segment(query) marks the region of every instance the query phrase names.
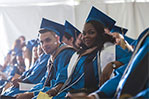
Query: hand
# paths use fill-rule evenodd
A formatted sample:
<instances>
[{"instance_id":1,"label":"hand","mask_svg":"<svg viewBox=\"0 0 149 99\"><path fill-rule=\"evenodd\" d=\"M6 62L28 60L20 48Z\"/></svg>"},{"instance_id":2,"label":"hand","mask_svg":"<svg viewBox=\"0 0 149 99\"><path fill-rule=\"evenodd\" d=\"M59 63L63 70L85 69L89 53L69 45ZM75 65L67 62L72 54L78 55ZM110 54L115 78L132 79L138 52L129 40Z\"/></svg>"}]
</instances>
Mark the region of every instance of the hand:
<instances>
[{"instance_id":1,"label":"hand","mask_svg":"<svg viewBox=\"0 0 149 99\"><path fill-rule=\"evenodd\" d=\"M99 86L102 86L109 78L110 80L111 73L112 75L113 68L112 67L112 63L111 62L107 64L103 70L103 71L100 77L100 82Z\"/></svg>"},{"instance_id":2,"label":"hand","mask_svg":"<svg viewBox=\"0 0 149 99\"><path fill-rule=\"evenodd\" d=\"M116 32L113 32L112 35L116 40L116 45L120 45L121 41L125 40L124 39L124 37L120 34Z\"/></svg>"},{"instance_id":3,"label":"hand","mask_svg":"<svg viewBox=\"0 0 149 99\"><path fill-rule=\"evenodd\" d=\"M22 94L18 94L16 97L16 99L32 99L34 97L33 93L20 93Z\"/></svg>"},{"instance_id":4,"label":"hand","mask_svg":"<svg viewBox=\"0 0 149 99\"><path fill-rule=\"evenodd\" d=\"M14 79L12 82L15 87L19 87L19 83L17 83L23 81L20 79Z\"/></svg>"},{"instance_id":5,"label":"hand","mask_svg":"<svg viewBox=\"0 0 149 99\"><path fill-rule=\"evenodd\" d=\"M66 96L66 98L73 99L94 99L96 98L92 95L88 96L87 94L83 93L78 93L72 94L68 93Z\"/></svg>"},{"instance_id":6,"label":"hand","mask_svg":"<svg viewBox=\"0 0 149 99\"><path fill-rule=\"evenodd\" d=\"M57 92L58 91L54 88L51 89L45 93L49 95L49 97L54 96L56 96Z\"/></svg>"}]
</instances>

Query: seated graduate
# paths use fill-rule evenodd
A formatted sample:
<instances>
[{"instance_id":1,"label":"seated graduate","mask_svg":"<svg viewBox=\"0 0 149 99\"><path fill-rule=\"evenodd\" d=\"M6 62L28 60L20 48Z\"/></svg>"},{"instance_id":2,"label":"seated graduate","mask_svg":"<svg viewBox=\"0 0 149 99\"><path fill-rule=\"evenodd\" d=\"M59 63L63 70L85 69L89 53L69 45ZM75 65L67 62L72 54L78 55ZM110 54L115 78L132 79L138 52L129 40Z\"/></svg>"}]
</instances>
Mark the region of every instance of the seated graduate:
<instances>
[{"instance_id":1,"label":"seated graduate","mask_svg":"<svg viewBox=\"0 0 149 99\"><path fill-rule=\"evenodd\" d=\"M142 32L136 41L135 45L136 43L135 49L129 63L124 66L119 68L117 71L118 72L116 76L110 80L109 80L95 92L89 95L81 94L74 95L70 94L67 96L70 97L72 99L99 99L110 98L123 99L132 98L132 99L140 97L146 98L145 97L149 98L147 94L149 93L147 83L148 85L148 65L148 61L147 59L149 50L148 49L148 44L149 36L148 38L149 32L149 28L146 29L146 30Z\"/></svg>"},{"instance_id":2,"label":"seated graduate","mask_svg":"<svg viewBox=\"0 0 149 99\"><path fill-rule=\"evenodd\" d=\"M19 82L34 84L35 84L39 83L43 76L44 76L47 69L46 67L49 57L49 55L44 53L40 55L40 56L35 63L29 70L24 72L18 79L15 79L12 81L13 85L14 86L12 86L3 92L2 95L7 96L15 96L16 94L26 92L24 91L19 90Z\"/></svg>"},{"instance_id":3,"label":"seated graduate","mask_svg":"<svg viewBox=\"0 0 149 99\"><path fill-rule=\"evenodd\" d=\"M43 52L39 44L40 43L36 44L37 45L33 46L32 51L32 59L31 66L33 66L33 65L39 57L40 55L41 54L37 51L41 50L41 52Z\"/></svg>"},{"instance_id":4,"label":"seated graduate","mask_svg":"<svg viewBox=\"0 0 149 99\"><path fill-rule=\"evenodd\" d=\"M33 47L37 45L38 39L34 39L27 41L27 43L25 47L23 48L24 60L26 68L26 71L30 69L31 65L33 64L32 61L32 51Z\"/></svg>"},{"instance_id":5,"label":"seated graduate","mask_svg":"<svg viewBox=\"0 0 149 99\"><path fill-rule=\"evenodd\" d=\"M112 73L114 69L116 69L123 65L128 63L131 57L132 53L132 52L128 46L126 49L126 45L119 44L117 45L116 46L116 60L111 62L107 64L103 70L102 74L101 75L100 82L100 86L109 79L110 79ZM124 28L118 26L114 26L111 31L111 33L120 33L120 35L123 34L124 36L125 37L121 37L119 38L123 40L124 39L130 43L132 43L134 40L126 36L125 35L128 30ZM132 50L132 47L131 48Z\"/></svg>"},{"instance_id":6,"label":"seated graduate","mask_svg":"<svg viewBox=\"0 0 149 99\"><path fill-rule=\"evenodd\" d=\"M73 55L69 63L68 68L65 69L65 76L64 74L60 74L56 83L56 86L46 92L49 96L54 96L53 99L58 99L65 98L66 93L70 91L74 92L74 91L78 92L79 91L85 91L88 93L94 91L98 89L99 79L98 69L100 71L101 68L99 64L100 63L99 58L100 53L103 48L104 43L109 42L114 43L116 39L109 35L104 32L104 25L99 21L98 16L93 16L96 14L91 14L93 15L89 15L84 26L82 38L83 38L83 44L84 44L80 50ZM73 56L77 56L75 59L75 61ZM63 85L62 87L60 86ZM67 77L67 81L66 79Z\"/></svg>"},{"instance_id":7,"label":"seated graduate","mask_svg":"<svg viewBox=\"0 0 149 99\"><path fill-rule=\"evenodd\" d=\"M62 42L68 45L73 46L76 50L76 46L78 46L78 49L81 41L78 39L80 39L80 31L76 28L70 23L67 21L65 21L65 29L64 33L61 33L60 38L61 40L62 38ZM41 81L40 84L39 84L27 92L30 92L31 95L32 93L31 92L39 90L40 89L44 90L43 86L47 77L48 73L48 72L47 70L46 74ZM21 97L22 99L23 97L27 98L27 95L30 93L23 93L25 94L20 94L16 97L19 98ZM76 43L77 41L76 40L77 38L79 42L77 43ZM75 42L76 44L76 45L74 44ZM78 35L79 37L77 37Z\"/></svg>"},{"instance_id":8,"label":"seated graduate","mask_svg":"<svg viewBox=\"0 0 149 99\"><path fill-rule=\"evenodd\" d=\"M67 65L72 55L75 51L73 47L66 45L60 42L61 34L64 33L65 27L62 25L58 23L48 20L44 18L42 20L41 26L41 30L39 32L39 39L41 43L41 45L44 51L50 53L50 58L48 66L48 72L46 76L46 79L43 79L42 84L42 85L34 87L34 89L28 93L21 94L17 95L17 99L23 99L21 98L30 99L38 94L40 90L47 90L51 89L50 87L54 88L53 87L55 86L55 82L57 81L57 77L62 73L64 73L63 70L63 69L67 68ZM32 92L33 91L35 92Z\"/></svg>"},{"instance_id":9,"label":"seated graduate","mask_svg":"<svg viewBox=\"0 0 149 99\"><path fill-rule=\"evenodd\" d=\"M75 49L76 47L76 50L80 49L80 46L82 42L82 38L81 40L82 35L80 31L69 22L66 20L65 23L65 31L63 35L63 40L62 41L66 44L74 47Z\"/></svg>"}]
</instances>

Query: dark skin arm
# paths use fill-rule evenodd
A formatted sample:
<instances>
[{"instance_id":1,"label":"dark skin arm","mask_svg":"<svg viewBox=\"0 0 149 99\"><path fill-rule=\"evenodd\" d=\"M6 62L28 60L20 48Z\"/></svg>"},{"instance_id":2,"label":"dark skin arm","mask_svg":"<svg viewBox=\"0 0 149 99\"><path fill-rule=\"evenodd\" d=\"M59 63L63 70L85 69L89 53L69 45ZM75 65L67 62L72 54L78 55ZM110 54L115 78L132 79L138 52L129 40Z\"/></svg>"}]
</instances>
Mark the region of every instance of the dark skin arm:
<instances>
[{"instance_id":1,"label":"dark skin arm","mask_svg":"<svg viewBox=\"0 0 149 99\"><path fill-rule=\"evenodd\" d=\"M49 90L46 92L49 96L49 97L53 96L57 96L56 95L63 85L63 83L61 83L59 84L53 88Z\"/></svg>"},{"instance_id":2,"label":"dark skin arm","mask_svg":"<svg viewBox=\"0 0 149 99\"><path fill-rule=\"evenodd\" d=\"M108 80L109 80L113 70L118 68L124 64L118 61L116 61L112 62L116 65L116 68L114 68L112 67L112 63L111 62L107 64L102 73L100 78L100 82L99 86L101 86Z\"/></svg>"}]
</instances>

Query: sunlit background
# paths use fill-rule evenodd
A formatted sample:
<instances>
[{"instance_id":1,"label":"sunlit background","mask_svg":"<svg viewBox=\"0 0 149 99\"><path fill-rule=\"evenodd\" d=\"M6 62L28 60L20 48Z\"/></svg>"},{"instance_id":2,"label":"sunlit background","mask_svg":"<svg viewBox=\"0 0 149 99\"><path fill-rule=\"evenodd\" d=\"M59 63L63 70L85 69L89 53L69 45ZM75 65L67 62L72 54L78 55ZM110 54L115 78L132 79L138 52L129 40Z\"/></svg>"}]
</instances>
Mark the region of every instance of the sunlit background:
<instances>
[{"instance_id":1,"label":"sunlit background","mask_svg":"<svg viewBox=\"0 0 149 99\"><path fill-rule=\"evenodd\" d=\"M103 11L107 14L114 18L117 22L116 24L121 26L126 27L129 29L128 35L133 38L136 38L144 29L148 27L149 23L148 19L147 21L149 15L148 11L149 5L149 0L0 0L0 64L3 64L4 58L9 50L10 50L11 46L15 40L16 39L21 35L25 36L27 40L29 40L37 37L37 33L39 29L41 20L43 16L44 17L50 19L63 24L66 19L68 20L75 25L81 30L82 30L84 22L91 7L91 6L95 6Z\"/></svg>"}]
</instances>

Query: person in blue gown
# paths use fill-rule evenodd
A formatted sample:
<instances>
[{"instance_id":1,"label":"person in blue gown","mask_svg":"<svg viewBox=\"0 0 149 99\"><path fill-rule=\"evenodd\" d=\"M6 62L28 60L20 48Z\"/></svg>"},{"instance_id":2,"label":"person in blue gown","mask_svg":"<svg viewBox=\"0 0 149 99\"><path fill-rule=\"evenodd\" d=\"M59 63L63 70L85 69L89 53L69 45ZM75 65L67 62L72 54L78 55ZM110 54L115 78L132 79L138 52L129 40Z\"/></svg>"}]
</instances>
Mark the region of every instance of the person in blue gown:
<instances>
[{"instance_id":1,"label":"person in blue gown","mask_svg":"<svg viewBox=\"0 0 149 99\"><path fill-rule=\"evenodd\" d=\"M74 47L75 48L77 49L75 50L80 49L80 46L82 42L81 38L82 36L81 32L74 26L69 22L66 20L65 23L65 33L64 31L63 35L62 39L63 37L62 41L66 44Z\"/></svg>"},{"instance_id":2,"label":"person in blue gown","mask_svg":"<svg viewBox=\"0 0 149 99\"><path fill-rule=\"evenodd\" d=\"M19 90L19 86L18 82L28 83L35 84L39 83L42 78L45 74L46 70L47 70L46 65L48 61L49 57L50 56L46 54L42 54L35 63L32 67L32 68L27 71L26 71L22 74L20 78L14 80L13 83L14 86L11 87L6 90L2 95L7 96L15 96L16 94L26 92L24 91Z\"/></svg>"},{"instance_id":3,"label":"person in blue gown","mask_svg":"<svg viewBox=\"0 0 149 99\"><path fill-rule=\"evenodd\" d=\"M49 89L49 88L54 86L58 76L61 74L63 74L63 69L66 68L66 67L68 63L70 58L74 52L75 50L71 47L64 44L60 42L61 34L60 35L61 31L63 34L64 30L64 26L60 24L44 18L42 20L41 26L41 30L39 31L39 35L40 41L44 51L48 53L50 53L51 57L50 55L49 63L48 67L49 67L48 71L45 76L42 80L41 83L30 90L29 93L20 94L16 97L19 99L22 99L24 97L27 99L31 99L34 95L38 94L42 89ZM52 66L50 65L53 64ZM50 68L51 66L51 70ZM56 58L53 58L54 57Z\"/></svg>"},{"instance_id":4,"label":"person in blue gown","mask_svg":"<svg viewBox=\"0 0 149 99\"><path fill-rule=\"evenodd\" d=\"M148 79L147 75L148 69L147 61L148 51L148 40L149 28L146 29L146 30L142 32L136 41L134 42L135 46L135 50L132 56L133 56L130 63L125 65L121 67L116 70L117 74L116 76L109 80L103 85L95 92L89 95L90 96L82 95L74 95L76 96L69 94L68 96L72 99L76 98L79 99L83 98L86 99L97 99L108 98L112 98L114 97L119 99L120 98L131 98L132 96L132 99L139 97L141 97L145 98L145 97L149 98L147 94L148 94ZM141 42L140 45L137 43ZM125 73L123 72L126 71ZM142 38L142 42L141 40ZM126 66L127 68L126 70ZM144 37L146 38L143 38Z\"/></svg>"},{"instance_id":5,"label":"person in blue gown","mask_svg":"<svg viewBox=\"0 0 149 99\"><path fill-rule=\"evenodd\" d=\"M25 65L26 67L26 71L30 69L31 65L33 64L32 61L32 50L34 46L38 45L38 39L33 39L28 41L27 42L27 43L25 47L23 48L24 52L23 50L24 58Z\"/></svg>"},{"instance_id":6,"label":"person in blue gown","mask_svg":"<svg viewBox=\"0 0 149 99\"><path fill-rule=\"evenodd\" d=\"M72 25L72 24L67 21L65 23L65 32L61 34L60 38L62 38L62 42L66 44L71 46L75 45L74 47L76 48L76 45L75 44L74 44L77 38L76 36L75 38L75 33L78 33L76 35L77 37L80 33L81 32ZM43 86L46 79L48 75L48 71L47 71L45 76L42 78L41 82L30 90L27 92L31 92L29 93L33 92L36 94L34 95L39 94L37 93L41 90L40 89L44 90ZM49 88L51 87L47 87L45 88ZM73 39L72 41L70 40ZM37 91L38 89L39 91Z\"/></svg>"}]
</instances>

